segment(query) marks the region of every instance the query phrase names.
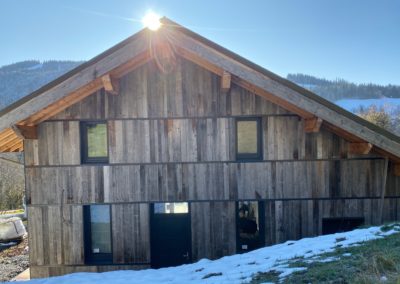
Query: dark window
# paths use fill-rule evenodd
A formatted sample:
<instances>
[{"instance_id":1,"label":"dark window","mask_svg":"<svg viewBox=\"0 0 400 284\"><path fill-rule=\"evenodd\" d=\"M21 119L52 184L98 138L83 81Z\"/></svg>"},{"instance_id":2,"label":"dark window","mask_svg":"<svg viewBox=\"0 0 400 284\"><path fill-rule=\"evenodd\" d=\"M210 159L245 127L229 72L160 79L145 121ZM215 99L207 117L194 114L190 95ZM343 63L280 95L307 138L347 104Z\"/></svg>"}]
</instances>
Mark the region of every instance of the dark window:
<instances>
[{"instance_id":1,"label":"dark window","mask_svg":"<svg viewBox=\"0 0 400 284\"><path fill-rule=\"evenodd\" d=\"M362 217L340 217L338 218L323 218L322 223L322 233L323 235L350 231L364 224L364 218Z\"/></svg>"},{"instance_id":2,"label":"dark window","mask_svg":"<svg viewBox=\"0 0 400 284\"><path fill-rule=\"evenodd\" d=\"M238 252L244 252L253 250L264 246L265 242L264 225L264 211L263 202L251 201L242 201L237 203L237 248Z\"/></svg>"},{"instance_id":3,"label":"dark window","mask_svg":"<svg viewBox=\"0 0 400 284\"><path fill-rule=\"evenodd\" d=\"M84 225L85 247L85 262L90 264L91 263L112 263L112 252L111 229L111 214L109 205L88 205L84 207Z\"/></svg>"},{"instance_id":4,"label":"dark window","mask_svg":"<svg viewBox=\"0 0 400 284\"><path fill-rule=\"evenodd\" d=\"M236 120L236 160L262 160L262 152L261 145L262 147L261 138L261 118L241 118Z\"/></svg>"},{"instance_id":5,"label":"dark window","mask_svg":"<svg viewBox=\"0 0 400 284\"><path fill-rule=\"evenodd\" d=\"M108 163L108 161L107 124L104 122L81 122L81 139L82 163Z\"/></svg>"}]
</instances>

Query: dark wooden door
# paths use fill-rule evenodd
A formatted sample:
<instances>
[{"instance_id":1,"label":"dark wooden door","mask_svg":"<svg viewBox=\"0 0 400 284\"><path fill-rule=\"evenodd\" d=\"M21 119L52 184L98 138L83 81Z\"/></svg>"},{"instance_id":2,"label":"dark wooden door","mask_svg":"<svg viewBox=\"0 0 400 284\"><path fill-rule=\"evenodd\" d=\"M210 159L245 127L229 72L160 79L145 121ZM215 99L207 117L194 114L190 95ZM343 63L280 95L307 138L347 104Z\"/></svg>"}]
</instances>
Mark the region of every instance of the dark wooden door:
<instances>
[{"instance_id":1,"label":"dark wooden door","mask_svg":"<svg viewBox=\"0 0 400 284\"><path fill-rule=\"evenodd\" d=\"M151 207L151 267L156 268L175 266L192 262L191 261L191 236L190 213L157 213L154 209L154 204Z\"/></svg>"}]
</instances>

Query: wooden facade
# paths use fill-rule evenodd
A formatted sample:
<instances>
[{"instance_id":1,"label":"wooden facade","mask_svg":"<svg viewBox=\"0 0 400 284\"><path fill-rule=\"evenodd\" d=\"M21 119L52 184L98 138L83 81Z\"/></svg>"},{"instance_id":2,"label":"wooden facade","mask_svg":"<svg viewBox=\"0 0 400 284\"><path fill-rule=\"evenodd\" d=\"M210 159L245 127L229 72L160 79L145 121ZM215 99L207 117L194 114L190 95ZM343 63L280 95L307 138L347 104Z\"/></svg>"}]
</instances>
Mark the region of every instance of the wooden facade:
<instances>
[{"instance_id":1,"label":"wooden facade","mask_svg":"<svg viewBox=\"0 0 400 284\"><path fill-rule=\"evenodd\" d=\"M100 66L99 70L113 69L109 75L88 80L90 76L69 81L63 87L69 92L87 79L86 92L72 92L72 100L62 99L62 90L53 89L60 102L45 94L49 104L42 113L29 112L30 117L21 117L21 111L7 114L7 120L17 116L20 125L35 126L34 134L24 137L26 192L28 208L31 274L33 278L85 271L106 271L118 269L140 269L152 266L150 221L152 204L162 202L188 202L190 207L191 261L207 258L213 259L237 253L237 201L258 201L262 209L263 242L267 245L322 234L324 218L363 218L365 225L400 219L400 178L396 142L377 134L367 127L361 130L355 127L357 122L339 115L331 120L321 119L323 107L316 105L313 112L309 96L302 100L276 82L264 89L254 70L254 80L237 65L228 66L222 57L218 60L207 50L198 49L198 58L188 51L195 50L189 40L176 49L172 70L163 73L153 56L139 52L144 45L136 42L120 47L122 51ZM98 265L85 263L85 252L83 207L92 204L109 204L111 209L112 262ZM108 163L84 164L82 158L80 124L84 121L104 121L108 126ZM261 120L261 145L262 159L255 161L236 160L236 119L255 117ZM127 51L132 51L139 59L127 59ZM347 125L343 128L335 125L336 121ZM284 102L285 94L294 101ZM364 138L368 135L372 136L370 141ZM54 111L63 102L63 106Z\"/></svg>"},{"instance_id":2,"label":"wooden facade","mask_svg":"<svg viewBox=\"0 0 400 284\"><path fill-rule=\"evenodd\" d=\"M349 152L348 142L324 128L316 133L306 133L302 118L234 84L228 92L221 92L220 77L185 59L179 59L179 64L174 72L163 74L150 62L124 76L120 82L120 93L114 97L101 90L39 125L37 140L25 140L27 199L29 203L30 246L32 277L39 277L75 271L102 271L112 269L132 269L150 266L149 204L156 202L189 201L191 205L192 261L207 257L213 259L236 252L235 204L237 200L258 200L265 203L265 243L270 244L321 234L323 217L364 217L367 224L377 224L383 221L397 219L400 213L398 199L386 198L382 217L377 210L380 206L386 160L378 155L354 155ZM113 266L85 266L83 245L82 204L112 204ZM83 165L80 159L79 123L83 120L106 120L109 131L109 164ZM263 160L255 162L235 161L235 118L257 116L262 118L262 138ZM400 178L388 173L385 193L388 197L400 195Z\"/></svg>"}]
</instances>

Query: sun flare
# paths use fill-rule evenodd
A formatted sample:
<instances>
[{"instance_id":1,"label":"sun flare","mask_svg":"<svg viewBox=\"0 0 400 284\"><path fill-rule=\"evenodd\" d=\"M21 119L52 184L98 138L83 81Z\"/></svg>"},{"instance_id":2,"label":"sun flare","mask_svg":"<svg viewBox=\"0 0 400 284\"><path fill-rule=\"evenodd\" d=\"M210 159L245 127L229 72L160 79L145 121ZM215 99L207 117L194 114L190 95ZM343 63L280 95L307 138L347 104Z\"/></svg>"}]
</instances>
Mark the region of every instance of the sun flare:
<instances>
[{"instance_id":1,"label":"sun flare","mask_svg":"<svg viewBox=\"0 0 400 284\"><path fill-rule=\"evenodd\" d=\"M158 30L161 26L160 17L159 15L151 11L150 11L146 13L142 20L143 25L153 31L154 31Z\"/></svg>"}]
</instances>

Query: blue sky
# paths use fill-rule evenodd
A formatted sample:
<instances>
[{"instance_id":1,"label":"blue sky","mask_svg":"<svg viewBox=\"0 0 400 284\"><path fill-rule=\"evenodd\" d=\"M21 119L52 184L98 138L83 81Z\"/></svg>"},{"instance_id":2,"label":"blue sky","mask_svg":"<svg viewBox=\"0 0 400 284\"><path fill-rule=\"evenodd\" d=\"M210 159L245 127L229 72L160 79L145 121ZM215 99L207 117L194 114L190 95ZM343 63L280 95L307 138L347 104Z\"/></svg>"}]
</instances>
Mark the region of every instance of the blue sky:
<instances>
[{"instance_id":1,"label":"blue sky","mask_svg":"<svg viewBox=\"0 0 400 284\"><path fill-rule=\"evenodd\" d=\"M355 82L372 82L382 84L400 84L400 0L373 0L329 0L223 1L212 0L192 1L177 0L173 1L141 1L115 0L111 1L77 0L60 1L54 0L0 0L0 66L28 59L48 60L53 59L87 60L143 28L140 20L148 10L152 10L177 22L270 70L282 76L288 73L304 73L330 79L342 78Z\"/></svg>"}]
</instances>

